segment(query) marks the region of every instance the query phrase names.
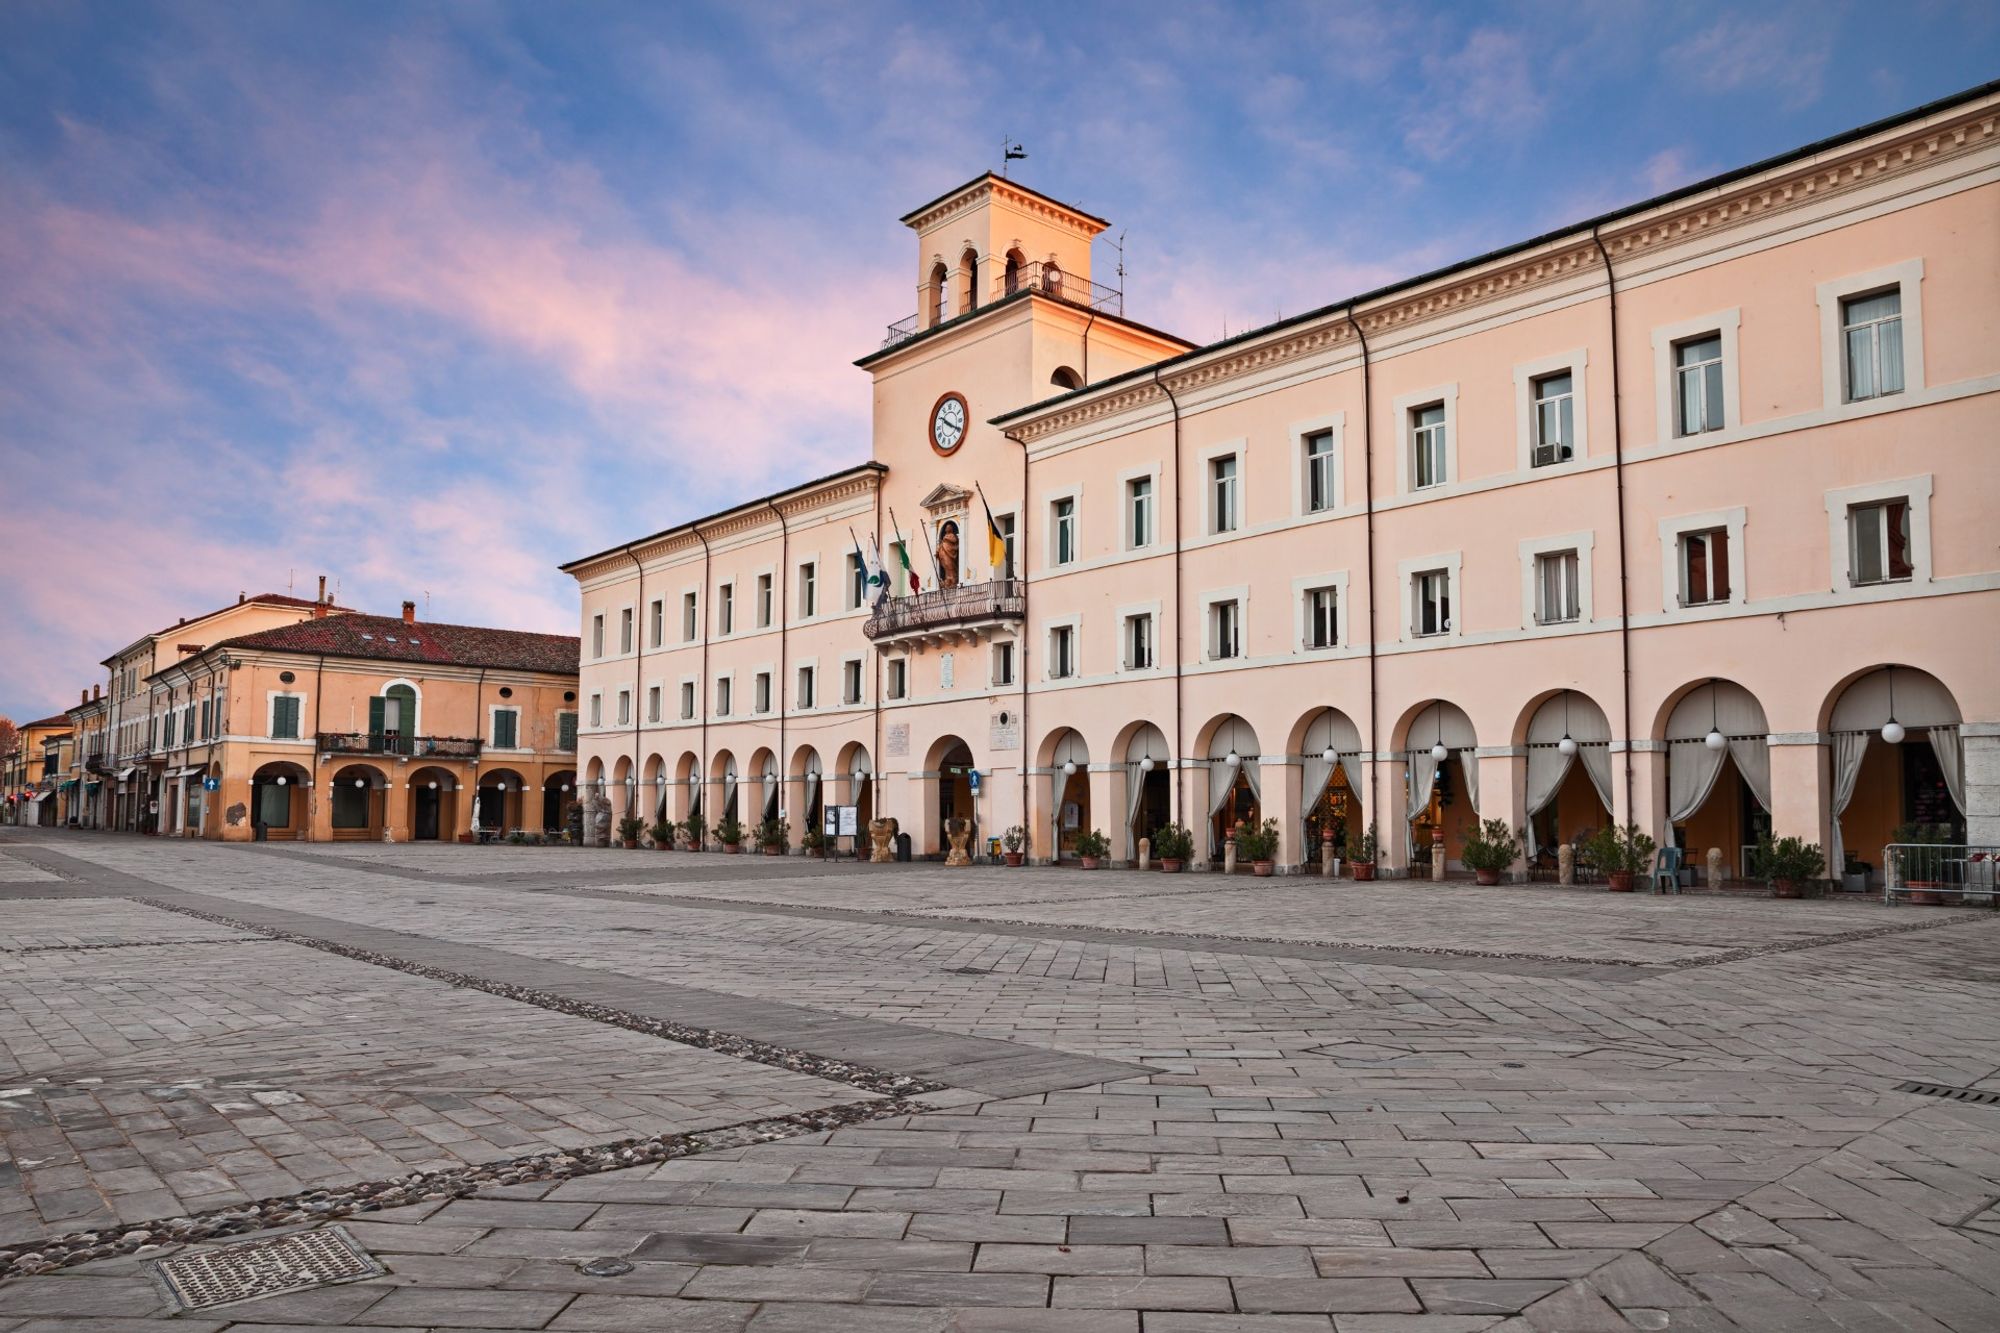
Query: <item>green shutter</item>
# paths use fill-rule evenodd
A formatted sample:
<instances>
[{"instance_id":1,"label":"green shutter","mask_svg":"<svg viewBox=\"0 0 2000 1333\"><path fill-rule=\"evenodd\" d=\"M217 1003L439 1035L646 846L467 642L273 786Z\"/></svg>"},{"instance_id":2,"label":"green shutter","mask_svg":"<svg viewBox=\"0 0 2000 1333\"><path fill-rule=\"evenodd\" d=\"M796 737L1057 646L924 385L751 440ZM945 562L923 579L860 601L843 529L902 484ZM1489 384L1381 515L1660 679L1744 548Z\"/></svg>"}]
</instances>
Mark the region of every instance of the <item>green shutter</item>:
<instances>
[{"instance_id":1,"label":"green shutter","mask_svg":"<svg viewBox=\"0 0 2000 1333\"><path fill-rule=\"evenodd\" d=\"M564 712L559 714L559 750L574 751L577 746L578 715L573 712Z\"/></svg>"},{"instance_id":2,"label":"green shutter","mask_svg":"<svg viewBox=\"0 0 2000 1333\"><path fill-rule=\"evenodd\" d=\"M369 699L369 731L371 736L381 736L385 729L385 698L377 696Z\"/></svg>"},{"instance_id":3,"label":"green shutter","mask_svg":"<svg viewBox=\"0 0 2000 1333\"><path fill-rule=\"evenodd\" d=\"M495 711L492 743L497 748L514 748L517 744L517 721L518 715L514 710L504 709Z\"/></svg>"},{"instance_id":4,"label":"green shutter","mask_svg":"<svg viewBox=\"0 0 2000 1333\"><path fill-rule=\"evenodd\" d=\"M299 700L294 697L280 697L274 700L273 721L273 737L278 738L298 738Z\"/></svg>"}]
</instances>

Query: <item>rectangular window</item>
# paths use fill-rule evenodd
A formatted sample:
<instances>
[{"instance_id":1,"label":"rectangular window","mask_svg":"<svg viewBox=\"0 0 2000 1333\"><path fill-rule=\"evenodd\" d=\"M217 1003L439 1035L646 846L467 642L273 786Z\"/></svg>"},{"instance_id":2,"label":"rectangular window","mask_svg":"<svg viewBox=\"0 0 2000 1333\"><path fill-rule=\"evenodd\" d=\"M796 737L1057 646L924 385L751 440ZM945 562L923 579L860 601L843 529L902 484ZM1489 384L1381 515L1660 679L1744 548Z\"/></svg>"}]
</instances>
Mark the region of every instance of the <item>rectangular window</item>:
<instances>
[{"instance_id":1,"label":"rectangular window","mask_svg":"<svg viewBox=\"0 0 2000 1333\"><path fill-rule=\"evenodd\" d=\"M1237 456L1230 455L1211 460L1212 514L1212 532L1219 534L1234 531L1238 527L1239 465Z\"/></svg>"},{"instance_id":2,"label":"rectangular window","mask_svg":"<svg viewBox=\"0 0 2000 1333\"><path fill-rule=\"evenodd\" d=\"M1233 600L1215 602L1210 609L1210 658L1217 660L1232 659L1241 656L1241 603Z\"/></svg>"},{"instance_id":3,"label":"rectangular window","mask_svg":"<svg viewBox=\"0 0 2000 1333\"><path fill-rule=\"evenodd\" d=\"M907 660L893 657L887 664L885 688L887 697L891 699L901 699L907 697Z\"/></svg>"},{"instance_id":4,"label":"rectangular window","mask_svg":"<svg viewBox=\"0 0 2000 1333\"><path fill-rule=\"evenodd\" d=\"M1075 500L1071 497L1065 497L1052 502L1052 537L1053 563L1060 566L1073 563L1076 558L1076 523Z\"/></svg>"},{"instance_id":5,"label":"rectangular window","mask_svg":"<svg viewBox=\"0 0 2000 1333\"><path fill-rule=\"evenodd\" d=\"M592 645L593 657L600 659L604 656L605 648L605 619L603 613L598 613L593 617L592 626Z\"/></svg>"},{"instance_id":6,"label":"rectangular window","mask_svg":"<svg viewBox=\"0 0 2000 1333\"><path fill-rule=\"evenodd\" d=\"M1540 467L1567 461L1574 456L1574 388L1572 371L1563 371L1536 379L1533 383L1533 466Z\"/></svg>"},{"instance_id":7,"label":"rectangular window","mask_svg":"<svg viewBox=\"0 0 2000 1333\"><path fill-rule=\"evenodd\" d=\"M169 712L164 715L162 732L163 736L163 746L170 749L174 747L175 741L177 712Z\"/></svg>"},{"instance_id":8,"label":"rectangular window","mask_svg":"<svg viewBox=\"0 0 2000 1333\"><path fill-rule=\"evenodd\" d=\"M684 594L683 600L682 617L683 622L682 635L684 642L693 642L698 636L699 628L698 605L698 596L696 592L691 591Z\"/></svg>"},{"instance_id":9,"label":"rectangular window","mask_svg":"<svg viewBox=\"0 0 2000 1333\"><path fill-rule=\"evenodd\" d=\"M1305 630L1305 643L1308 648L1322 649L1337 646L1337 589L1330 587L1308 589L1304 594Z\"/></svg>"},{"instance_id":10,"label":"rectangular window","mask_svg":"<svg viewBox=\"0 0 2000 1333\"><path fill-rule=\"evenodd\" d=\"M201 704L200 725L200 733L203 740L210 738L212 727L212 701L205 701Z\"/></svg>"},{"instance_id":11,"label":"rectangular window","mask_svg":"<svg viewBox=\"0 0 2000 1333\"><path fill-rule=\"evenodd\" d=\"M630 608L621 610L620 633L620 653L629 653L633 651L634 615Z\"/></svg>"},{"instance_id":12,"label":"rectangular window","mask_svg":"<svg viewBox=\"0 0 2000 1333\"><path fill-rule=\"evenodd\" d=\"M629 690L621 689L617 696L617 723L622 726L631 724L631 695Z\"/></svg>"},{"instance_id":13,"label":"rectangular window","mask_svg":"<svg viewBox=\"0 0 2000 1333\"><path fill-rule=\"evenodd\" d=\"M302 701L296 697L281 696L273 700L272 738L277 739L299 739L299 725Z\"/></svg>"},{"instance_id":14,"label":"rectangular window","mask_svg":"<svg viewBox=\"0 0 2000 1333\"><path fill-rule=\"evenodd\" d=\"M1849 511L1851 580L1857 586L1911 579L1909 502L1905 499L1894 500L1852 507Z\"/></svg>"},{"instance_id":15,"label":"rectangular window","mask_svg":"<svg viewBox=\"0 0 2000 1333\"><path fill-rule=\"evenodd\" d=\"M664 599L655 599L649 605L649 640L651 648L658 649L663 646L664 622Z\"/></svg>"},{"instance_id":16,"label":"rectangular window","mask_svg":"<svg viewBox=\"0 0 2000 1333\"><path fill-rule=\"evenodd\" d=\"M773 624L774 610L774 577L769 574L759 574L756 583L756 609L757 623L759 627L769 627Z\"/></svg>"},{"instance_id":17,"label":"rectangular window","mask_svg":"<svg viewBox=\"0 0 2000 1333\"><path fill-rule=\"evenodd\" d=\"M992 672L992 683L996 686L1003 686L1012 684L1014 680L1014 654L1015 646L1012 641L996 641L993 645Z\"/></svg>"},{"instance_id":18,"label":"rectangular window","mask_svg":"<svg viewBox=\"0 0 2000 1333\"><path fill-rule=\"evenodd\" d=\"M504 749L516 748L518 744L518 734L519 712L514 709L496 709L493 714L492 731L492 744L495 748Z\"/></svg>"},{"instance_id":19,"label":"rectangular window","mask_svg":"<svg viewBox=\"0 0 2000 1333\"><path fill-rule=\"evenodd\" d=\"M1303 441L1306 488L1307 513L1325 512L1333 508L1335 503L1334 438L1332 430L1321 430L1305 436Z\"/></svg>"},{"instance_id":20,"label":"rectangular window","mask_svg":"<svg viewBox=\"0 0 2000 1333\"><path fill-rule=\"evenodd\" d=\"M1153 617L1149 612L1125 617L1125 666L1132 670L1145 670L1153 667Z\"/></svg>"},{"instance_id":21,"label":"rectangular window","mask_svg":"<svg viewBox=\"0 0 2000 1333\"><path fill-rule=\"evenodd\" d=\"M592 694L590 701L590 724L593 728L602 726L602 697L598 694Z\"/></svg>"},{"instance_id":22,"label":"rectangular window","mask_svg":"<svg viewBox=\"0 0 2000 1333\"><path fill-rule=\"evenodd\" d=\"M1685 534L1681 537L1682 605L1687 606L1726 602L1731 594L1727 529L1719 528Z\"/></svg>"},{"instance_id":23,"label":"rectangular window","mask_svg":"<svg viewBox=\"0 0 2000 1333\"><path fill-rule=\"evenodd\" d=\"M1153 482L1150 477L1132 478L1127 484L1128 518L1128 542L1132 548L1148 547L1153 542Z\"/></svg>"},{"instance_id":24,"label":"rectangular window","mask_svg":"<svg viewBox=\"0 0 2000 1333\"><path fill-rule=\"evenodd\" d=\"M843 663L843 685L842 702L849 705L861 703L863 686L863 667L860 661L851 660Z\"/></svg>"},{"instance_id":25,"label":"rectangular window","mask_svg":"<svg viewBox=\"0 0 2000 1333\"><path fill-rule=\"evenodd\" d=\"M771 710L772 676L770 672L758 672L754 679L753 690L753 708L756 713L767 713Z\"/></svg>"},{"instance_id":26,"label":"rectangular window","mask_svg":"<svg viewBox=\"0 0 2000 1333\"><path fill-rule=\"evenodd\" d=\"M1412 409L1410 420L1412 443L1412 489L1421 489L1443 484L1447 477L1448 443L1445 406L1442 402Z\"/></svg>"},{"instance_id":27,"label":"rectangular window","mask_svg":"<svg viewBox=\"0 0 2000 1333\"><path fill-rule=\"evenodd\" d=\"M1071 677L1075 669L1074 646L1074 628L1066 625L1053 627L1050 632L1050 657L1048 674L1051 679Z\"/></svg>"},{"instance_id":28,"label":"rectangular window","mask_svg":"<svg viewBox=\"0 0 2000 1333\"><path fill-rule=\"evenodd\" d=\"M574 751L577 747L578 718L576 712L564 711L557 714L558 728L558 736L557 749L565 751Z\"/></svg>"},{"instance_id":29,"label":"rectangular window","mask_svg":"<svg viewBox=\"0 0 2000 1333\"><path fill-rule=\"evenodd\" d=\"M1579 555L1574 550L1539 554L1535 558L1536 600L1536 621L1544 625L1574 622L1580 618Z\"/></svg>"},{"instance_id":30,"label":"rectangular window","mask_svg":"<svg viewBox=\"0 0 2000 1333\"><path fill-rule=\"evenodd\" d=\"M816 668L809 666L803 666L798 669L797 675L796 706L801 709L810 709L815 706L816 696Z\"/></svg>"},{"instance_id":31,"label":"rectangular window","mask_svg":"<svg viewBox=\"0 0 2000 1333\"><path fill-rule=\"evenodd\" d=\"M1674 344L1676 416L1676 435L1687 436L1723 429L1724 421L1722 338L1718 332Z\"/></svg>"},{"instance_id":32,"label":"rectangular window","mask_svg":"<svg viewBox=\"0 0 2000 1333\"><path fill-rule=\"evenodd\" d=\"M1015 545L1016 522L1014 513L994 515L994 523L1001 535L1004 549L1002 570L997 572L1000 577L1014 578L1017 567Z\"/></svg>"},{"instance_id":33,"label":"rectangular window","mask_svg":"<svg viewBox=\"0 0 2000 1333\"><path fill-rule=\"evenodd\" d=\"M1413 575L1413 635L1419 637L1447 634L1452 628L1448 570L1435 570Z\"/></svg>"},{"instance_id":34,"label":"rectangular window","mask_svg":"<svg viewBox=\"0 0 2000 1333\"><path fill-rule=\"evenodd\" d=\"M1841 306L1846 400L1860 401L1901 392L1905 386L1900 288L1843 300Z\"/></svg>"},{"instance_id":35,"label":"rectangular window","mask_svg":"<svg viewBox=\"0 0 2000 1333\"><path fill-rule=\"evenodd\" d=\"M663 703L661 686L653 686L648 688L648 705L647 716L649 722L658 723L663 720Z\"/></svg>"},{"instance_id":36,"label":"rectangular window","mask_svg":"<svg viewBox=\"0 0 2000 1333\"><path fill-rule=\"evenodd\" d=\"M727 717L731 711L733 688L733 680L724 676L716 681L716 716Z\"/></svg>"},{"instance_id":37,"label":"rectangular window","mask_svg":"<svg viewBox=\"0 0 2000 1333\"><path fill-rule=\"evenodd\" d=\"M817 615L817 562L810 562L799 566L799 583L798 600L799 614L802 619L809 619Z\"/></svg>"},{"instance_id":38,"label":"rectangular window","mask_svg":"<svg viewBox=\"0 0 2000 1333\"><path fill-rule=\"evenodd\" d=\"M695 716L696 708L696 682L688 681L681 684L681 702L680 715L682 719L691 719Z\"/></svg>"},{"instance_id":39,"label":"rectangular window","mask_svg":"<svg viewBox=\"0 0 2000 1333\"><path fill-rule=\"evenodd\" d=\"M733 631L733 584L725 583L718 588L718 614L717 631L719 635L730 635Z\"/></svg>"},{"instance_id":40,"label":"rectangular window","mask_svg":"<svg viewBox=\"0 0 2000 1333\"><path fill-rule=\"evenodd\" d=\"M855 553L849 553L845 558L845 582L847 590L847 609L852 610L861 607L866 599L866 571L861 556Z\"/></svg>"}]
</instances>

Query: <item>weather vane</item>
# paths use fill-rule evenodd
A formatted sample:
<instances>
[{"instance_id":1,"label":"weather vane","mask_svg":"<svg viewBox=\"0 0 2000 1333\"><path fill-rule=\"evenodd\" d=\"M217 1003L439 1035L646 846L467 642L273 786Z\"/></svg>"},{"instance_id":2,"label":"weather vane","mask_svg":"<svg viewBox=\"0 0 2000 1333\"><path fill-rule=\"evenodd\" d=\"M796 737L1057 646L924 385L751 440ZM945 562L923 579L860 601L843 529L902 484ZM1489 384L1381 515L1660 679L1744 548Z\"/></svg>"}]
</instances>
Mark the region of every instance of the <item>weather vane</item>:
<instances>
[{"instance_id":1,"label":"weather vane","mask_svg":"<svg viewBox=\"0 0 2000 1333\"><path fill-rule=\"evenodd\" d=\"M1006 178L1008 174L1008 164L1015 160L1025 160L1028 155L1022 144L1012 140L1010 135L1003 138L1002 177Z\"/></svg>"}]
</instances>

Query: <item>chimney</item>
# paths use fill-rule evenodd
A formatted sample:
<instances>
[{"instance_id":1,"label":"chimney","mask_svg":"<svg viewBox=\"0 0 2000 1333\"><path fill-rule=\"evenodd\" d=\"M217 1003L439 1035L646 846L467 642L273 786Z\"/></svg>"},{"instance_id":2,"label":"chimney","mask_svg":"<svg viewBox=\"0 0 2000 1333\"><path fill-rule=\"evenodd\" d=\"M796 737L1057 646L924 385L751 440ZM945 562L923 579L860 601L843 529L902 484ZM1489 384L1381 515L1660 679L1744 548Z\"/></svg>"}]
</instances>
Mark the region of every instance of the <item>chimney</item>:
<instances>
[{"instance_id":1,"label":"chimney","mask_svg":"<svg viewBox=\"0 0 2000 1333\"><path fill-rule=\"evenodd\" d=\"M318 586L318 594L317 601L322 604L327 603L326 581L326 575L319 575Z\"/></svg>"},{"instance_id":2,"label":"chimney","mask_svg":"<svg viewBox=\"0 0 2000 1333\"><path fill-rule=\"evenodd\" d=\"M88 704L90 697L88 689L80 691L80 704Z\"/></svg>"},{"instance_id":3,"label":"chimney","mask_svg":"<svg viewBox=\"0 0 2000 1333\"><path fill-rule=\"evenodd\" d=\"M247 600L247 590L239 590L239 596L238 605L244 604Z\"/></svg>"},{"instance_id":4,"label":"chimney","mask_svg":"<svg viewBox=\"0 0 2000 1333\"><path fill-rule=\"evenodd\" d=\"M101 697L101 685L93 685L90 698L94 701Z\"/></svg>"},{"instance_id":5,"label":"chimney","mask_svg":"<svg viewBox=\"0 0 2000 1333\"><path fill-rule=\"evenodd\" d=\"M405 600L402 604L402 618L405 624L415 624L415 601Z\"/></svg>"}]
</instances>

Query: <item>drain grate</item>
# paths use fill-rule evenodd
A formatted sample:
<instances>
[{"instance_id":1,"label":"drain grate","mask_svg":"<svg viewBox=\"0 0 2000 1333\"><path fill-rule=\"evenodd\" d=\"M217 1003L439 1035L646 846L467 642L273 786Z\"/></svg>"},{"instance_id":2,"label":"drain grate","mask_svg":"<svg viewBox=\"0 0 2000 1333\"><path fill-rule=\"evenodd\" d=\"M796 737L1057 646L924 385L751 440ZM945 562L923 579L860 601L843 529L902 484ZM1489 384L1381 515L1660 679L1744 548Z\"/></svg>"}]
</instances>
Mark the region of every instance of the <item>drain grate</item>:
<instances>
[{"instance_id":1,"label":"drain grate","mask_svg":"<svg viewBox=\"0 0 2000 1333\"><path fill-rule=\"evenodd\" d=\"M1898 1085L1894 1090L1967 1103L1978 1104L2000 1105L2000 1091L1957 1087L1919 1081L1908 1081Z\"/></svg>"},{"instance_id":2,"label":"drain grate","mask_svg":"<svg viewBox=\"0 0 2000 1333\"><path fill-rule=\"evenodd\" d=\"M174 1300L185 1310L198 1310L384 1275L384 1269L341 1227L336 1226L269 1239L192 1251L158 1262L156 1272Z\"/></svg>"},{"instance_id":3,"label":"drain grate","mask_svg":"<svg viewBox=\"0 0 2000 1333\"><path fill-rule=\"evenodd\" d=\"M991 969L979 967L965 966L946 969L949 973L961 975L991 975Z\"/></svg>"}]
</instances>

